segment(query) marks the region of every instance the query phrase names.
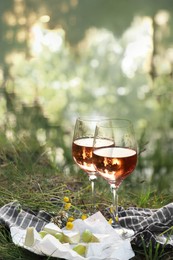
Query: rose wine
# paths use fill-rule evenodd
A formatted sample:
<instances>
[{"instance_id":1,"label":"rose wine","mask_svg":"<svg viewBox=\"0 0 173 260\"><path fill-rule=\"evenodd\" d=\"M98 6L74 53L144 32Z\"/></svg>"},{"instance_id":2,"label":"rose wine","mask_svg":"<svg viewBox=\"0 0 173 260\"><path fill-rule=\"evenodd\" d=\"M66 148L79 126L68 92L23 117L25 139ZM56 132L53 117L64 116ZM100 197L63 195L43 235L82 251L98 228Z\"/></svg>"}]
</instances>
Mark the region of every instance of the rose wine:
<instances>
[{"instance_id":1,"label":"rose wine","mask_svg":"<svg viewBox=\"0 0 173 260\"><path fill-rule=\"evenodd\" d=\"M94 166L92 162L92 158L93 142L93 138L82 138L74 141L72 145L72 152L73 158L75 161L79 166L81 168L85 171L89 173L95 172L95 170Z\"/></svg>"},{"instance_id":2,"label":"rose wine","mask_svg":"<svg viewBox=\"0 0 173 260\"><path fill-rule=\"evenodd\" d=\"M93 162L98 173L104 178L111 184L114 184L118 187L123 180L124 179L130 174L132 173L136 166L137 160L137 155L136 151L128 148L114 147L103 147L97 149L93 151Z\"/></svg>"},{"instance_id":3,"label":"rose wine","mask_svg":"<svg viewBox=\"0 0 173 260\"><path fill-rule=\"evenodd\" d=\"M94 138L92 137L85 137L87 138L82 138L74 140L72 146L72 153L74 161L79 165L79 167L89 174L96 174L96 170L93 164L93 144ZM113 142L109 140L104 139L100 139L99 145L100 143L102 147L103 146L108 146L108 147L113 144Z\"/></svg>"}]
</instances>

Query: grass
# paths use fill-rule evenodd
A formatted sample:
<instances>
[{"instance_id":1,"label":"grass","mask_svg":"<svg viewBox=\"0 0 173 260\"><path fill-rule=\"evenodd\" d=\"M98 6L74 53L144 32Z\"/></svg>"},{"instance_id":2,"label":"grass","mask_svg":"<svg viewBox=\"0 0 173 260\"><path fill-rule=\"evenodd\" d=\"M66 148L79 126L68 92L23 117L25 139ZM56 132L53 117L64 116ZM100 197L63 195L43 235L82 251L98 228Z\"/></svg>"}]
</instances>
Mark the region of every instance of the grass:
<instances>
[{"instance_id":1,"label":"grass","mask_svg":"<svg viewBox=\"0 0 173 260\"><path fill-rule=\"evenodd\" d=\"M0 207L7 203L16 200L18 200L23 207L27 207L33 210L38 210L42 209L57 215L60 209L56 204L52 202L52 199L57 198L62 202L64 196L68 196L72 202L72 206L80 210L81 212L86 213L92 210L91 199L90 200L91 194L90 184L86 175L74 172L73 167L69 173L64 173L67 171L59 170L53 167L43 152L37 155L37 160L33 160L31 154L18 150L14 149L11 151L1 151L0 158L1 162L0 171L0 181L1 185L0 194ZM163 206L171 201L171 194L167 194L162 192L158 192L152 187L148 187L147 183L138 184L125 181L120 189L120 204L127 207L129 206L148 207L155 208ZM13 244L10 235L9 231L2 223L0 226L0 260L11 260L16 259L27 260L31 259L35 260L40 259L44 260L52 259L49 257L41 257L34 254ZM145 259L149 260L164 259L172 259L173 251L162 248L158 244L153 250L152 243L147 248L144 242L142 248L133 247L136 255L133 259ZM107 184L99 178L96 185L96 199L99 210L104 211L104 208L110 205L111 201L111 195Z\"/></svg>"}]
</instances>

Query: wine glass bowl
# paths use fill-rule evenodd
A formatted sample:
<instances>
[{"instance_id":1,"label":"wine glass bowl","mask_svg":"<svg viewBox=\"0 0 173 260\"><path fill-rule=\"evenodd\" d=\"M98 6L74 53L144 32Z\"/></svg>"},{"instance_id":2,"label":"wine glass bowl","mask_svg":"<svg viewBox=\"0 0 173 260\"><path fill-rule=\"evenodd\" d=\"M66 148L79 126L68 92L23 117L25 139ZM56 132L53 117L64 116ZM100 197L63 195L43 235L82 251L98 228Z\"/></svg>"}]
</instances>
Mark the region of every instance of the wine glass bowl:
<instances>
[{"instance_id":1,"label":"wine glass bowl","mask_svg":"<svg viewBox=\"0 0 173 260\"><path fill-rule=\"evenodd\" d=\"M96 127L94 140L93 147L93 163L96 170L110 185L111 189L113 193L113 204L114 220L118 223L118 197L117 192L119 187L124 179L128 177L134 170L136 166L137 162L137 145L135 137L132 123L128 120L122 119L105 119L98 123Z\"/></svg>"},{"instance_id":2,"label":"wine glass bowl","mask_svg":"<svg viewBox=\"0 0 173 260\"><path fill-rule=\"evenodd\" d=\"M136 152L131 149L126 148L114 147L109 147L107 148L103 148L98 150L94 152L93 159L93 160L100 175L110 183L108 184L114 185L118 188L123 180L129 175L132 173L135 168L136 164L137 156Z\"/></svg>"}]
</instances>

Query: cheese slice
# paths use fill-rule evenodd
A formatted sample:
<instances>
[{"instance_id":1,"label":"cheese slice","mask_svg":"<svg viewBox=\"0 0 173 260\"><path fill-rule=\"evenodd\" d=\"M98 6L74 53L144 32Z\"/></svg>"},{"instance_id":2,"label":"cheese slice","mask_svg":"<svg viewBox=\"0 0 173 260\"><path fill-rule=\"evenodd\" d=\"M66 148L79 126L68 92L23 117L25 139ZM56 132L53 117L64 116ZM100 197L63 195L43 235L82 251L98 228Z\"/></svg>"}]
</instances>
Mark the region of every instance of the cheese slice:
<instances>
[{"instance_id":1,"label":"cheese slice","mask_svg":"<svg viewBox=\"0 0 173 260\"><path fill-rule=\"evenodd\" d=\"M58 226L53 223L48 223L48 224L44 226L43 230L52 235L56 234L57 233L61 233L62 231Z\"/></svg>"},{"instance_id":2,"label":"cheese slice","mask_svg":"<svg viewBox=\"0 0 173 260\"><path fill-rule=\"evenodd\" d=\"M34 227L28 227L26 231L25 242L24 240L24 245L30 247L34 244L35 240L34 235Z\"/></svg>"}]
</instances>

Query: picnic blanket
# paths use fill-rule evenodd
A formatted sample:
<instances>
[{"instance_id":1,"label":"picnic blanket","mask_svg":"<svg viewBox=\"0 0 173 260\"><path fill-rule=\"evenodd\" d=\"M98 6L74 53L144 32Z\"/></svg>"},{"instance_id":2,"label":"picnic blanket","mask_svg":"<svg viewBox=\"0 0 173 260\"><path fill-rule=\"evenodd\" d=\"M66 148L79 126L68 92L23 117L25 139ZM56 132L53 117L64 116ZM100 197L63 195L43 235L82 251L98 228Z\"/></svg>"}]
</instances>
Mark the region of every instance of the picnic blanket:
<instances>
[{"instance_id":1,"label":"picnic blanket","mask_svg":"<svg viewBox=\"0 0 173 260\"><path fill-rule=\"evenodd\" d=\"M162 207L163 208L155 209L143 208L131 207L127 209L120 208L119 213L119 217L120 223L123 227L128 228L134 230L134 235L131 243L141 247L143 239L145 243L147 245L152 242L153 246L157 243L164 244L168 247L173 247L173 236L171 236L171 233L173 225L173 203L169 204ZM23 209L19 202L15 201L7 204L0 208L0 223L8 227L9 228L13 226L20 227L25 230L28 227L34 227L38 232L51 220L52 216L50 213L43 211L34 212L28 209Z\"/></svg>"},{"instance_id":2,"label":"picnic blanket","mask_svg":"<svg viewBox=\"0 0 173 260\"><path fill-rule=\"evenodd\" d=\"M124 209L119 212L120 224L124 227L129 228L134 230L135 234L132 243L138 246L141 246L144 242L147 247L151 242L153 246L155 246L157 242L162 244L166 247L173 247L173 203L170 203L158 209L141 208L133 207L129 207L128 209L124 210Z\"/></svg>"}]
</instances>

